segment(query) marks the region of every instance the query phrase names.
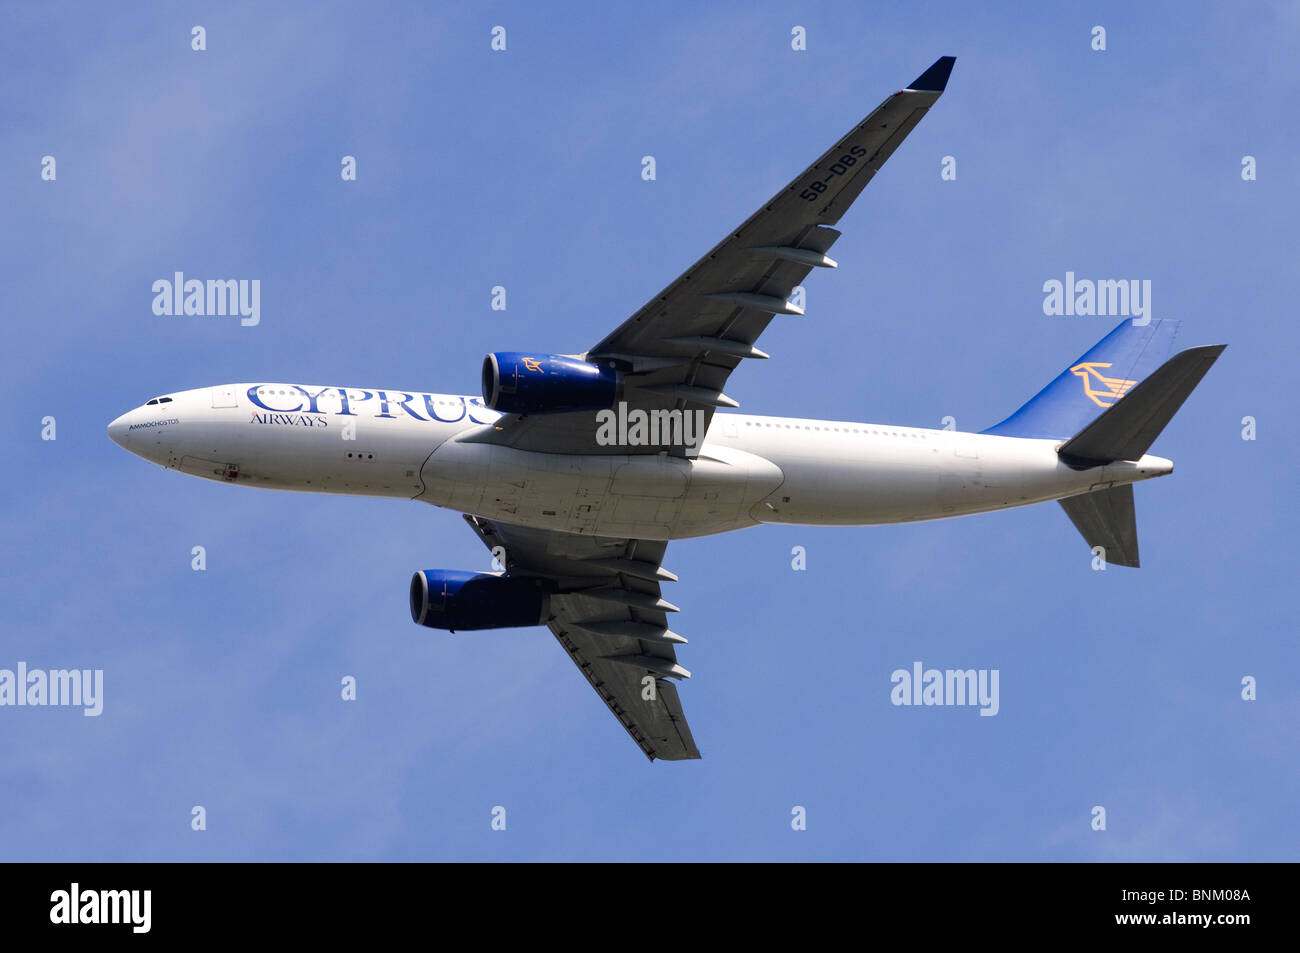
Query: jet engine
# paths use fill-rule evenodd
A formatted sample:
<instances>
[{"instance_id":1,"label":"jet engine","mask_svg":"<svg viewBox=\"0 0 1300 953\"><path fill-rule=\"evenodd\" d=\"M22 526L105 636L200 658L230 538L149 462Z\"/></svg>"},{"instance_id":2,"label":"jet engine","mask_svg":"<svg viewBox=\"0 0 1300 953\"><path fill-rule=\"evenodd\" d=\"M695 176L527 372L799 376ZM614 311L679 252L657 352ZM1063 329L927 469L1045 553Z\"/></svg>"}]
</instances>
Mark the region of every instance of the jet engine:
<instances>
[{"instance_id":1,"label":"jet engine","mask_svg":"<svg viewBox=\"0 0 1300 953\"><path fill-rule=\"evenodd\" d=\"M427 570L414 573L410 586L410 609L413 620L420 625L449 631L534 626L543 623L549 595L542 579L450 570Z\"/></svg>"},{"instance_id":2,"label":"jet engine","mask_svg":"<svg viewBox=\"0 0 1300 953\"><path fill-rule=\"evenodd\" d=\"M482 368L483 401L488 408L504 413L539 414L603 409L613 407L620 384L618 370L608 367L599 367L582 359L561 355L508 352L497 352L486 355Z\"/></svg>"}]
</instances>

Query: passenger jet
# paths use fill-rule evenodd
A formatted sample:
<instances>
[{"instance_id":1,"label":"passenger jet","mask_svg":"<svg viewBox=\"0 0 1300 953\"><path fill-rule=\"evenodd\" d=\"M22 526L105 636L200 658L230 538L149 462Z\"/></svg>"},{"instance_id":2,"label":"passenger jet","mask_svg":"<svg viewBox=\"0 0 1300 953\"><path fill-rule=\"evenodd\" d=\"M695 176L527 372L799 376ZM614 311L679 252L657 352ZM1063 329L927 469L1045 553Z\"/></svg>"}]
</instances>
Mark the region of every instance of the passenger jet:
<instances>
[{"instance_id":1,"label":"passenger jet","mask_svg":"<svg viewBox=\"0 0 1300 953\"><path fill-rule=\"evenodd\" d=\"M123 448L162 466L207 479L252 487L413 499L459 511L496 558L500 572L427 570L414 573L408 598L415 623L447 631L545 625L647 757L670 760L700 758L675 683L690 676L676 655L686 640L669 627L677 607L663 597L663 585L678 579L662 564L667 542L773 523L853 526L939 519L1057 500L1096 555L1119 567L1139 565L1132 484L1171 473L1173 463L1146 451L1224 348L1210 345L1172 353L1176 322L1126 320L1004 421L977 434L858 422L718 413L739 406L723 389L741 362L769 358L755 344L773 317L802 314L790 296L813 270L837 268L828 253L840 234L836 225L873 176L942 95L955 58L943 56L906 88L892 95L690 268L603 339L581 354L495 352L484 358L481 396L435 394L388 388L276 383L228 384L160 395L111 422L107 434Z\"/></svg>"}]
</instances>

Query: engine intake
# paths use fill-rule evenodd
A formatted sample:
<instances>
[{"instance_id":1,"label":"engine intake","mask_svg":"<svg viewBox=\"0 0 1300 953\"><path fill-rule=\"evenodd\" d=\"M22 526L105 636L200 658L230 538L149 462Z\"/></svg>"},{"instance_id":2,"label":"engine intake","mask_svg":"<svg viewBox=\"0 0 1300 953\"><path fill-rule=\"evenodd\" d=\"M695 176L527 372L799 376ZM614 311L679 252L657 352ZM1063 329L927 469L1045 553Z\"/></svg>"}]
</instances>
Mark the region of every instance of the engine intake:
<instances>
[{"instance_id":1,"label":"engine intake","mask_svg":"<svg viewBox=\"0 0 1300 953\"><path fill-rule=\"evenodd\" d=\"M449 570L427 570L414 573L410 586L410 608L413 621L424 626L452 631L534 626L542 623L547 607L548 593L541 579Z\"/></svg>"},{"instance_id":2,"label":"engine intake","mask_svg":"<svg viewBox=\"0 0 1300 953\"><path fill-rule=\"evenodd\" d=\"M619 374L614 368L601 367L580 359L560 355L511 352L497 352L486 355L482 369L483 400L488 408L505 413L534 414L556 413L610 408L614 403L619 389Z\"/></svg>"}]
</instances>

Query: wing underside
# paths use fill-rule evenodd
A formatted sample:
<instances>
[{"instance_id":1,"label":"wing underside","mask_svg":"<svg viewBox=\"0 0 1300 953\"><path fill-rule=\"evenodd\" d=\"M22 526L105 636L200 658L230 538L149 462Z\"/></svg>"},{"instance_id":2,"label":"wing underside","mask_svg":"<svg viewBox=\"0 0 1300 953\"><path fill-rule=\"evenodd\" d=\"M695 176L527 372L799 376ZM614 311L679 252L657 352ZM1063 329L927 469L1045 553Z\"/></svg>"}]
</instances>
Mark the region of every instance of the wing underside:
<instances>
[{"instance_id":1,"label":"wing underside","mask_svg":"<svg viewBox=\"0 0 1300 953\"><path fill-rule=\"evenodd\" d=\"M677 760L700 758L673 680L690 676L677 660L674 646L686 641L669 629L667 617L677 609L661 597L660 583L676 579L661 566L665 542L585 536L532 529L466 515L466 520L491 551L502 553L508 574L543 577L553 589L546 625L626 731L650 759Z\"/></svg>"}]
</instances>

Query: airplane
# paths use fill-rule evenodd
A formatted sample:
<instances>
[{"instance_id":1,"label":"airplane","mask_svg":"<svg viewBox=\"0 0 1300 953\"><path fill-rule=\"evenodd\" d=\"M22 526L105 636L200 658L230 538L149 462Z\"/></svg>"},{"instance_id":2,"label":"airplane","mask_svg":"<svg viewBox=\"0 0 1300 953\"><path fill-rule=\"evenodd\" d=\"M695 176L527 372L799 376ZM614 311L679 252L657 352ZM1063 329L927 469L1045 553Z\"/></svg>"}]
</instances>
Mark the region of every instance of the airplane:
<instances>
[{"instance_id":1,"label":"airplane","mask_svg":"<svg viewBox=\"0 0 1300 953\"><path fill-rule=\"evenodd\" d=\"M408 590L413 621L448 631L546 625L650 761L700 758L676 685L690 675L675 653L687 641L668 627L678 608L663 597L663 584L679 579L662 564L668 542L767 524L855 526L941 519L1057 500L1089 546L1112 565L1139 566L1132 484L1172 473L1173 463L1146 451L1226 346L1197 347L1171 354L1177 321L1127 319L1008 418L978 433L831 420L742 415L722 388L741 362L768 359L755 343L773 317L803 313L788 299L812 270L838 267L827 253L841 233L834 227L869 181L943 93L956 59L946 55L885 101L682 275L583 354L490 353L482 364L482 396L324 385L241 382L156 396L108 424L110 439L137 456L193 476L249 487L412 499L459 511L496 558L497 571L416 571Z\"/></svg>"}]
</instances>

